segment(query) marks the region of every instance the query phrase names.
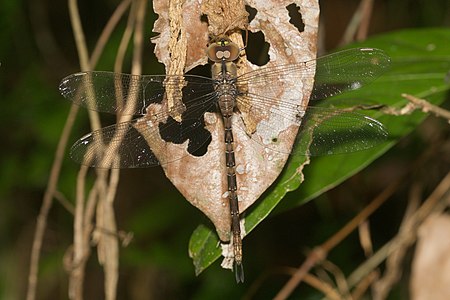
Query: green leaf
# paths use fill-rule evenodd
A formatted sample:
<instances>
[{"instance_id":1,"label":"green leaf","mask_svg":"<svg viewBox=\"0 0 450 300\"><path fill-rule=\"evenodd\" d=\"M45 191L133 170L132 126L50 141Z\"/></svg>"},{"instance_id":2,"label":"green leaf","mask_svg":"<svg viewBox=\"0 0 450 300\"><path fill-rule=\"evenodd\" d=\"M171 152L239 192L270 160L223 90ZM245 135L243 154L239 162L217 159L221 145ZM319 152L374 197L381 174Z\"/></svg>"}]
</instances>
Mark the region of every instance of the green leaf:
<instances>
[{"instance_id":1,"label":"green leaf","mask_svg":"<svg viewBox=\"0 0 450 300\"><path fill-rule=\"evenodd\" d=\"M397 108L402 107L408 102L401 97L402 92L426 99L435 104L441 104L450 87L446 76L450 69L450 29L417 29L394 32L371 38L362 43L351 44L346 48L359 47L370 47L383 49L392 59L392 67L387 73L371 84L360 89L333 98L344 98L359 99L362 104L375 102ZM252 230L277 207L277 211L284 210L303 204L339 184L365 167L392 147L401 137L406 135L416 128L427 116L419 111L407 116L398 116L384 115L380 112L368 112L369 116L374 117L385 125L389 132L389 138L387 142L369 150L343 155L336 155L312 158L311 163L304 167L304 182L299 190L295 195L295 199L279 202L285 197L286 193L297 189L302 181L301 171L308 161L306 157L295 156L291 158L280 176L268 191L251 207L245 213L245 230L247 234ZM200 273L220 257L219 241L214 229L200 225L191 237L189 248L196 270L196 274Z\"/></svg>"},{"instance_id":2,"label":"green leaf","mask_svg":"<svg viewBox=\"0 0 450 300\"><path fill-rule=\"evenodd\" d=\"M219 246L219 239L216 233L209 228L203 225L199 225L195 230L192 235L189 244L189 253L191 258L193 259L195 270L196 275L200 274L203 270L213 263L221 254L221 250Z\"/></svg>"}]
</instances>

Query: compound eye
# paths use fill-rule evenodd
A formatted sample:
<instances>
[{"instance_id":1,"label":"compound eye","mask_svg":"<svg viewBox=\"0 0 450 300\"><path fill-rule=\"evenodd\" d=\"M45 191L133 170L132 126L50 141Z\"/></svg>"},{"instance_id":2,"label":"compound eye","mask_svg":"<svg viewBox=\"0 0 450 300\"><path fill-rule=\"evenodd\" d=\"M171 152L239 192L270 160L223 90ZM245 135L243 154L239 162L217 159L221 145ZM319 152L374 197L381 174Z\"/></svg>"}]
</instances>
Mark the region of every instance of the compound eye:
<instances>
[{"instance_id":1,"label":"compound eye","mask_svg":"<svg viewBox=\"0 0 450 300\"><path fill-rule=\"evenodd\" d=\"M229 59L231 54L230 51L227 50L223 51L219 51L221 50L217 51L215 56L220 60L224 59L227 60Z\"/></svg>"},{"instance_id":2,"label":"compound eye","mask_svg":"<svg viewBox=\"0 0 450 300\"><path fill-rule=\"evenodd\" d=\"M216 62L225 61L234 61L238 58L239 54L239 47L234 43L230 41L226 40L221 40L217 42L212 44L208 47L207 54L208 58L212 61Z\"/></svg>"}]
</instances>

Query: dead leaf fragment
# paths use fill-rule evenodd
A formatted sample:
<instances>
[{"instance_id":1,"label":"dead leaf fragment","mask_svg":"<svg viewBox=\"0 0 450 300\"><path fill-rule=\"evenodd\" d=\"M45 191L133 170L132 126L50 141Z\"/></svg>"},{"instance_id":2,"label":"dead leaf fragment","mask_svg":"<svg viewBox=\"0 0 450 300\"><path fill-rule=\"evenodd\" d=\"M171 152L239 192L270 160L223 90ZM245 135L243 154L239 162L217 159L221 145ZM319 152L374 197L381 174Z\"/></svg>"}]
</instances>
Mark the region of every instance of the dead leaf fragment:
<instances>
[{"instance_id":1,"label":"dead leaf fragment","mask_svg":"<svg viewBox=\"0 0 450 300\"><path fill-rule=\"evenodd\" d=\"M175 145L167 142L166 153L175 153L180 158L179 151L186 152L182 159L163 166L166 175L186 199L208 216L215 226L221 241L230 240L230 222L223 137L223 125L220 115L213 113L206 113L204 117L207 130L211 133L212 140L205 155L198 157L186 153L187 144ZM308 61L315 58L318 27L319 8L317 0L296 1L274 0L249 0L244 3L257 10L256 15L248 27L252 32L262 31L266 40L270 45L268 66ZM222 34L226 31L234 32L233 40L241 38L237 30L248 21L241 16L247 15L242 1L235 0L215 1L187 0L183 2L180 25L185 27L187 42L186 60L184 70L189 70L199 64L207 64L205 37L209 35ZM261 151L262 147L256 148L246 132L235 129L234 134L239 207L242 213L258 199L280 174L288 157L287 154L271 151ZM290 82L277 83L270 86L249 88L251 92L260 95L270 95L276 99L274 103L268 103L267 107L280 105L281 99L298 99L299 105L306 105L313 86L312 77L307 77L302 80L295 79ZM167 51L171 38L168 28L169 4L173 1L157 0L153 2L155 12L160 16L155 23L155 30L161 33L160 38L153 40L156 44L155 53L160 61L169 67L171 58ZM237 114L233 116L233 128L243 128L247 125L256 129L253 138L264 140L256 128L260 121L270 122L270 110L266 113L258 113L258 118ZM288 152L294 141L298 127L284 124L277 129L281 152ZM298 6L304 25L304 32L299 32L297 28L289 22L290 16L286 7L294 2ZM261 68L242 59L237 73L247 72ZM206 17L208 21L210 31L208 35L207 23L200 21ZM220 12L231 12L220 17ZM215 6L211 3L221 3Z\"/></svg>"},{"instance_id":2,"label":"dead leaf fragment","mask_svg":"<svg viewBox=\"0 0 450 300\"><path fill-rule=\"evenodd\" d=\"M422 225L419 229L418 236L418 241L412 267L412 273L410 285L411 295L411 299L416 300L426 300L430 299L437 300L445 300L450 299L450 239L448 238L450 230L450 216L446 214L435 215L430 216Z\"/></svg>"},{"instance_id":3,"label":"dead leaf fragment","mask_svg":"<svg viewBox=\"0 0 450 300\"><path fill-rule=\"evenodd\" d=\"M248 22L248 14L245 8L245 4L243 0L204 0L201 6L202 13L208 17L209 25L209 33L215 37L226 34L230 30L245 30Z\"/></svg>"}]
</instances>

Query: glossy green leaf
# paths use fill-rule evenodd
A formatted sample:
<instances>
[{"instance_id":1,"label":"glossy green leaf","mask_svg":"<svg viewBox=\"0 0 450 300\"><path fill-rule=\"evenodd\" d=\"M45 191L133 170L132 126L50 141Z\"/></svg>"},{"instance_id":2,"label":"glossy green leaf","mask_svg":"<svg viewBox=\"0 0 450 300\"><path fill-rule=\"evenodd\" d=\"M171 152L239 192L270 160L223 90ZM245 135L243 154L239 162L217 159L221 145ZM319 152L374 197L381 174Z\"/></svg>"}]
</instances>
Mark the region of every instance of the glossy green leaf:
<instances>
[{"instance_id":1,"label":"glossy green leaf","mask_svg":"<svg viewBox=\"0 0 450 300\"><path fill-rule=\"evenodd\" d=\"M392 67L387 73L371 84L358 90L343 94L335 98L357 99L360 104L380 103L396 108L402 107L408 102L401 97L401 93L407 93L427 100L435 104L440 104L444 99L450 87L448 76L450 69L450 29L422 29L420 30L407 30L390 33L371 38L362 43L351 44L347 47L370 47L384 49L392 59ZM406 135L422 122L427 115L419 112L404 116L383 115L380 111L366 113L382 122L389 131L389 138L387 142L369 150L343 155L336 155L311 158L311 163L305 166L303 171L305 179L303 183L301 173L303 166L307 161L307 157L295 156L291 157L281 175L268 191L245 213L245 232L250 232L277 207L277 210L284 210L304 203L314 198L340 183L365 167L392 147L401 137ZM190 253L198 274L220 257L221 251L216 234L213 228L200 225L191 237L190 246ZM300 188L295 194L295 198L288 201L281 201L285 196L287 192Z\"/></svg>"},{"instance_id":2,"label":"glossy green leaf","mask_svg":"<svg viewBox=\"0 0 450 300\"><path fill-rule=\"evenodd\" d=\"M192 235L189 244L189 252L192 259L193 259L195 270L196 275L200 274L202 271L210 265L220 256L221 252L219 245L219 239L216 233L209 228L204 225L199 225L195 230Z\"/></svg>"}]
</instances>

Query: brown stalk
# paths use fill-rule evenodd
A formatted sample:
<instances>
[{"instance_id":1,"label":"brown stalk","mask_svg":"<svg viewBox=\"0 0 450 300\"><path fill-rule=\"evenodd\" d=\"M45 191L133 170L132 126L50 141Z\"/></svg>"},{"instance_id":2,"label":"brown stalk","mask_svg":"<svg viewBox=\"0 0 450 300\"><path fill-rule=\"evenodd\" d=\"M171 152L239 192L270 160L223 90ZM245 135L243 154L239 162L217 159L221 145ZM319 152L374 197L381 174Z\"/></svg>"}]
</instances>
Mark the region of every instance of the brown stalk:
<instances>
[{"instance_id":1,"label":"brown stalk","mask_svg":"<svg viewBox=\"0 0 450 300\"><path fill-rule=\"evenodd\" d=\"M59 191L57 189L54 194L54 198L71 214L74 215L74 208L73 204Z\"/></svg>"},{"instance_id":2,"label":"brown stalk","mask_svg":"<svg viewBox=\"0 0 450 300\"><path fill-rule=\"evenodd\" d=\"M344 274L339 268L339 267L332 263L331 261L326 260L322 262L321 266L327 271L332 274L335 279L336 285L337 286L340 293L344 299L348 299L350 295L349 290L350 290Z\"/></svg>"},{"instance_id":3,"label":"brown stalk","mask_svg":"<svg viewBox=\"0 0 450 300\"><path fill-rule=\"evenodd\" d=\"M74 234L73 257L73 261L69 279L69 289L68 293L70 299L83 299L83 284L85 267L85 263L90 253L88 240L85 234L84 225L86 222L84 214L85 192L85 183L87 171L87 167L82 166L77 177L76 203L74 221ZM91 69L89 62L88 54L76 0L69 0L69 9L76 43L79 54L80 66L82 71L86 71ZM92 130L96 130L101 127L99 115L95 110L88 110Z\"/></svg>"},{"instance_id":4,"label":"brown stalk","mask_svg":"<svg viewBox=\"0 0 450 300\"><path fill-rule=\"evenodd\" d=\"M369 223L366 219L364 222L362 222L358 228L358 231L360 243L366 257L372 255L373 253L373 248L370 231L370 227Z\"/></svg>"},{"instance_id":5,"label":"brown stalk","mask_svg":"<svg viewBox=\"0 0 450 300\"><path fill-rule=\"evenodd\" d=\"M284 274L294 275L296 271L296 268L286 267L281 267L271 272L266 272L259 276L258 278L251 286L243 297L246 300L255 298L255 294L258 290L271 275L278 274ZM310 274L307 274L304 279L304 282L326 295L327 299L341 299L341 296L336 289L335 289L329 284L323 280L318 279L317 277Z\"/></svg>"},{"instance_id":6,"label":"brown stalk","mask_svg":"<svg viewBox=\"0 0 450 300\"><path fill-rule=\"evenodd\" d=\"M375 282L379 277L379 273L378 271L374 271L370 273L364 278L359 283L353 290L351 295L352 299L357 300L362 298L366 292L373 282Z\"/></svg>"},{"instance_id":7,"label":"brown stalk","mask_svg":"<svg viewBox=\"0 0 450 300\"><path fill-rule=\"evenodd\" d=\"M443 118L449 121L450 121L450 111L444 109L438 106L434 105L427 101L423 99L404 93L401 96L409 101L413 104L414 108L420 108L423 112L427 113L431 113L438 117Z\"/></svg>"},{"instance_id":8,"label":"brown stalk","mask_svg":"<svg viewBox=\"0 0 450 300\"><path fill-rule=\"evenodd\" d=\"M58 144L47 187L44 195L43 202L37 221L31 252L27 292L27 300L33 300L36 298L40 253L44 236L49 212L53 204L53 198L56 188L69 135L73 126L78 110L78 106L72 105L65 124ZM80 64L82 69L87 70L89 66L87 50L84 37L82 30L78 12L77 3L73 0L69 0L69 10L78 52L80 59Z\"/></svg>"},{"instance_id":9,"label":"brown stalk","mask_svg":"<svg viewBox=\"0 0 450 300\"><path fill-rule=\"evenodd\" d=\"M392 286L401 278L402 263L404 260L406 251L409 249L410 244L404 244L393 252L393 253L386 258L386 268L384 272L384 276L377 281L373 286L372 291L374 299L385 299ZM421 201L422 187L421 183L417 183L412 185L410 192L409 202L401 225L400 226L400 233L405 232L406 229L412 221L412 217L419 207Z\"/></svg>"},{"instance_id":10,"label":"brown stalk","mask_svg":"<svg viewBox=\"0 0 450 300\"><path fill-rule=\"evenodd\" d=\"M60 138L57 147L46 190L43 198L43 202L38 216L32 246L30 260L30 268L28 278L27 294L26 299L29 300L34 300L36 297L38 277L39 265L41 250L49 212L53 204L53 196L55 192L61 169L62 162L67 144L69 136L75 120L78 110L78 106L72 105L67 118Z\"/></svg>"},{"instance_id":11,"label":"brown stalk","mask_svg":"<svg viewBox=\"0 0 450 300\"><path fill-rule=\"evenodd\" d=\"M62 132L57 148L42 206L38 217L36 227L31 253L27 292L27 300L32 300L36 298L40 253L48 215L53 203L53 197L60 199L65 199L57 193L56 188L69 135L73 125L78 110L78 106L72 105ZM106 26L97 44L89 64L87 49L83 32L80 20L76 1L69 0L68 5L75 39L78 51L81 70L85 71L91 69L96 63L112 31L132 0L125 0L119 5ZM84 247L89 241L89 237L92 230L92 223L87 220L91 220L94 213L98 195L96 185L95 185L89 196L87 203L87 208L83 211L79 209L75 214L76 224L76 250L73 255L78 258L83 257L83 248L88 249ZM80 174L77 185L79 188L77 196L77 201L84 203L84 179L85 172L82 167ZM94 113L92 115L92 128L100 127L99 118ZM75 282L71 282L74 286L78 286L76 289L75 297L81 299L81 291L78 287L83 287ZM75 262L76 278L82 278L79 265Z\"/></svg>"},{"instance_id":12,"label":"brown stalk","mask_svg":"<svg viewBox=\"0 0 450 300\"><path fill-rule=\"evenodd\" d=\"M84 224L84 208L85 200L84 196L85 186L85 180L88 169L88 166L82 166L78 174L77 179L76 199L74 221L74 233L73 254L69 280L69 299L83 299L83 285L85 264L89 255L89 244L86 240L83 234Z\"/></svg>"},{"instance_id":13,"label":"brown stalk","mask_svg":"<svg viewBox=\"0 0 450 300\"><path fill-rule=\"evenodd\" d=\"M373 5L374 1L372 0L362 0L359 5L348 25L346 30L340 43L340 45L345 45L351 42L356 38L356 40L364 40L367 36L368 29L370 22L373 9Z\"/></svg>"},{"instance_id":14,"label":"brown stalk","mask_svg":"<svg viewBox=\"0 0 450 300\"><path fill-rule=\"evenodd\" d=\"M114 67L114 72L122 72L122 68L124 59L128 45L132 35L133 29L133 25L135 22L136 15L136 11L135 7L136 5L134 0L131 5L131 9L127 20L127 24L120 43L119 46L116 57Z\"/></svg>"},{"instance_id":15,"label":"brown stalk","mask_svg":"<svg viewBox=\"0 0 450 300\"><path fill-rule=\"evenodd\" d=\"M394 252L400 249L403 249L412 245L416 241L417 231L420 226L430 214L443 211L448 206L450 199L450 171L441 181L433 192L425 201L420 208L416 211L412 215L402 228L397 236L387 243L381 248L370 258L354 271L348 278L349 285L354 286L362 278L363 278Z\"/></svg>"},{"instance_id":16,"label":"brown stalk","mask_svg":"<svg viewBox=\"0 0 450 300\"><path fill-rule=\"evenodd\" d=\"M329 284L310 274L306 274L304 281L309 285L317 290L322 292L326 297L328 299L337 300L342 299L342 298L338 291L337 291Z\"/></svg>"},{"instance_id":17,"label":"brown stalk","mask_svg":"<svg viewBox=\"0 0 450 300\"><path fill-rule=\"evenodd\" d=\"M98 255L100 264L102 264L105 272L105 291L106 299L116 299L116 292L118 279L119 259L119 253L118 238L116 234L105 234L105 232L117 232L117 228L114 213L114 200L119 180L120 170L116 168L111 171L109 184L107 186L105 192L105 197L99 199L97 210L97 226L105 230L97 230ZM133 7L129 20L135 20L134 24L129 22L122 41L120 49L126 49L123 45L128 43L131 30L131 25L134 25L134 48L132 66L132 74L137 75L142 74L142 56L145 14L147 1L141 0ZM131 115L120 115L118 122L124 122L131 120ZM137 93L130 93L130 99L127 99L127 105L134 105L136 98L131 96ZM124 52L119 52L118 58L115 65L118 67L118 61L123 61ZM117 131L116 135L123 138L123 133ZM112 165L114 161L110 161L106 165Z\"/></svg>"},{"instance_id":18,"label":"brown stalk","mask_svg":"<svg viewBox=\"0 0 450 300\"><path fill-rule=\"evenodd\" d=\"M106 25L100 36L92 53L90 60L90 65L95 66L103 51L105 46L111 35L113 31L116 27L118 23L130 5L132 0L123 0L117 7L111 16Z\"/></svg>"},{"instance_id":19,"label":"brown stalk","mask_svg":"<svg viewBox=\"0 0 450 300\"><path fill-rule=\"evenodd\" d=\"M325 259L329 251L335 247L346 237L383 204L398 188L406 179L413 170L416 170L426 163L427 159L435 153L435 148L431 147L418 158L405 173L387 187L376 197L357 215L342 228L323 244L315 248L308 256L305 261L297 270L293 277L287 282L274 299L286 299L300 283L311 268ZM347 279L350 288L356 285L358 281L366 276L380 264L387 256L387 254L393 251L394 240L391 240L366 261L367 265L359 268L353 272L351 276ZM423 215L425 211L429 214L433 210L437 201L436 191L440 190L437 195L442 195L445 191L445 187L439 187L443 184L440 184L429 198L431 200L424 203L417 213ZM446 177L450 185L450 172Z\"/></svg>"},{"instance_id":20,"label":"brown stalk","mask_svg":"<svg viewBox=\"0 0 450 300\"><path fill-rule=\"evenodd\" d=\"M362 19L360 25L356 34L356 40L358 41L365 40L367 37L370 23L372 15L373 10L374 0L363 0L361 3Z\"/></svg>"},{"instance_id":21,"label":"brown stalk","mask_svg":"<svg viewBox=\"0 0 450 300\"><path fill-rule=\"evenodd\" d=\"M303 264L298 268L296 272L291 278L283 287L279 292L274 299L280 300L285 299L289 296L304 278L311 268L321 261L323 261L328 254L329 251L335 247L354 230L358 227L361 222L365 220L383 204L397 189L404 179L405 175L393 182L356 216L335 234L323 244L315 248L307 258Z\"/></svg>"}]
</instances>

